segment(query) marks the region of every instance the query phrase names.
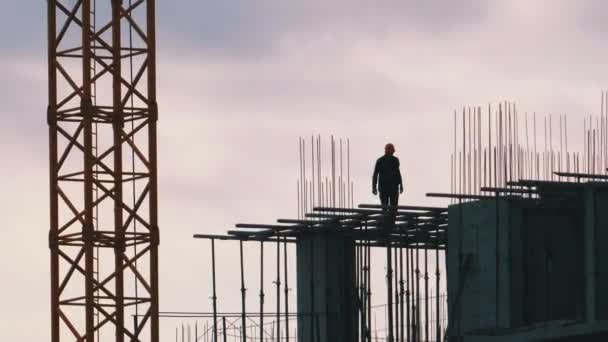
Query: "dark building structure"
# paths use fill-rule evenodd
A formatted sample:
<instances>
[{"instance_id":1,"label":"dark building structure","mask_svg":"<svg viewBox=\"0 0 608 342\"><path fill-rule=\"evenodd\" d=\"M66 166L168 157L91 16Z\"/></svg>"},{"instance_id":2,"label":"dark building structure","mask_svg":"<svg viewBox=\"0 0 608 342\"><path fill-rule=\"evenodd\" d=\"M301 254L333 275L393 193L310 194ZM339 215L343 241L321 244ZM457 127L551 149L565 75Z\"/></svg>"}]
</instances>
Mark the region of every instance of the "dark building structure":
<instances>
[{"instance_id":1,"label":"dark building structure","mask_svg":"<svg viewBox=\"0 0 608 342\"><path fill-rule=\"evenodd\" d=\"M604 182L577 182L519 181L504 189L485 189L497 191L495 198L479 196L475 201L454 204L449 207L448 249L447 256L449 313L450 317L449 338L454 341L579 341L608 339L608 266L608 212L604 209L608 204L608 184Z\"/></svg>"}]
</instances>

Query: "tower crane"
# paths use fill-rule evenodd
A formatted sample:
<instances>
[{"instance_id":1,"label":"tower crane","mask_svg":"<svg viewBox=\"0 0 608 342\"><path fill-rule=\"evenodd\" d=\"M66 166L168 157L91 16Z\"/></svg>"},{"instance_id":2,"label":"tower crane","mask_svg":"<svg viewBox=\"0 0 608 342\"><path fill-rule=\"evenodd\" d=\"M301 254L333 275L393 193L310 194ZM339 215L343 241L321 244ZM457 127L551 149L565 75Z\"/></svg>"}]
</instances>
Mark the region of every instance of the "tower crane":
<instances>
[{"instance_id":1,"label":"tower crane","mask_svg":"<svg viewBox=\"0 0 608 342\"><path fill-rule=\"evenodd\" d=\"M49 132L50 227L49 242L51 261L51 341L159 341L158 256L159 241L157 175L157 126L155 0L48 0L48 102L47 117Z\"/></svg>"}]
</instances>

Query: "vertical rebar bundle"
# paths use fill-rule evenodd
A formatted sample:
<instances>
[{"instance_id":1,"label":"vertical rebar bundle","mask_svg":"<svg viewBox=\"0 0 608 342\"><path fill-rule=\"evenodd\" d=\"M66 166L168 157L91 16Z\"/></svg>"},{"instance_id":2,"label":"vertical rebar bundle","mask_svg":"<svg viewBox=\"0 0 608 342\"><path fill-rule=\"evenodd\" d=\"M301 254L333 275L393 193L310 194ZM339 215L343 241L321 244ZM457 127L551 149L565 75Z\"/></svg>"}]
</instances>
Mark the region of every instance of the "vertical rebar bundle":
<instances>
[{"instance_id":1,"label":"vertical rebar bundle","mask_svg":"<svg viewBox=\"0 0 608 342\"><path fill-rule=\"evenodd\" d=\"M569 137L572 121L565 114L540 116L535 113L520 113L514 103L504 102L488 106L484 115L481 107L464 107L461 113L454 111L453 120L453 146L449 160L451 194L480 195L484 191L498 191L521 179L545 181L553 181L557 179L555 172L573 175L561 177L561 181L578 181L576 174L605 174L608 166L608 93L602 92L599 116L588 116L583 119L582 136L576 135L582 138L576 143ZM542 149L537 146L540 138Z\"/></svg>"},{"instance_id":2,"label":"vertical rebar bundle","mask_svg":"<svg viewBox=\"0 0 608 342\"><path fill-rule=\"evenodd\" d=\"M341 138L337 139L332 135L329 142L329 150L324 152L321 136L311 136L309 142L305 138L299 137L299 175L296 188L297 196L298 218L300 219L315 206L328 206L345 208L354 206L354 182L351 178L350 167L350 138ZM328 162L330 170L323 169L324 162Z\"/></svg>"}]
</instances>

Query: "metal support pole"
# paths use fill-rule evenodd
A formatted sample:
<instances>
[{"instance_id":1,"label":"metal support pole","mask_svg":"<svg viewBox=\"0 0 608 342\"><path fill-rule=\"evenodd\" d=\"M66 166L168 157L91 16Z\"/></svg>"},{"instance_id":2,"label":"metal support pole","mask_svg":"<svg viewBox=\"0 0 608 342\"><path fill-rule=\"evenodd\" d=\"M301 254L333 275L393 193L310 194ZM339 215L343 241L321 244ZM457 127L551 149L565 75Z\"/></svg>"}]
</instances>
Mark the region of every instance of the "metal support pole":
<instances>
[{"instance_id":1,"label":"metal support pole","mask_svg":"<svg viewBox=\"0 0 608 342\"><path fill-rule=\"evenodd\" d=\"M211 239L211 243L212 265L212 287L213 295L212 293L213 313L213 330L214 342L218 341L217 340L217 304L216 281L216 272L215 249L215 239Z\"/></svg>"},{"instance_id":2,"label":"metal support pole","mask_svg":"<svg viewBox=\"0 0 608 342\"><path fill-rule=\"evenodd\" d=\"M260 318L260 330L259 335L260 333L259 339L263 342L264 338L264 296L265 298L264 289L264 284L263 286L264 280L264 241L260 241L260 285L259 302L260 308L259 307Z\"/></svg>"},{"instance_id":3,"label":"metal support pole","mask_svg":"<svg viewBox=\"0 0 608 342\"><path fill-rule=\"evenodd\" d=\"M388 342L394 342L393 327L392 292L392 259L390 242L391 241L387 240L386 252L387 274L387 297L388 303L387 301L388 317Z\"/></svg>"},{"instance_id":4,"label":"metal support pole","mask_svg":"<svg viewBox=\"0 0 608 342\"><path fill-rule=\"evenodd\" d=\"M240 262L241 284L241 316L242 332L242 336L243 342L247 342L246 321L246 293L244 273L243 245L243 240L239 241L240 253Z\"/></svg>"},{"instance_id":5,"label":"metal support pole","mask_svg":"<svg viewBox=\"0 0 608 342\"><path fill-rule=\"evenodd\" d=\"M411 287L411 279L410 253L411 255L410 249L406 248L406 281L407 289L405 294L406 298L407 318L407 341L412 341L412 333L411 329L412 325L412 306L410 300L411 292L412 294ZM406 246L407 244L408 238L406 234Z\"/></svg>"},{"instance_id":6,"label":"metal support pole","mask_svg":"<svg viewBox=\"0 0 608 342\"><path fill-rule=\"evenodd\" d=\"M436 292L435 297L436 295L436 309L435 307L436 313L436 341L441 341L441 324L440 317L441 319L440 312L440 281L439 258L439 235L436 238L436 251L435 249L436 255Z\"/></svg>"},{"instance_id":7,"label":"metal support pole","mask_svg":"<svg viewBox=\"0 0 608 342\"><path fill-rule=\"evenodd\" d=\"M428 263L428 248L424 248L424 260L425 264L424 271L425 272L424 276L425 290L425 310L424 308L425 316L425 339L428 340L430 336L429 323L429 307L430 309L429 300L429 286ZM427 239L425 242L425 247L428 243L428 232L427 234Z\"/></svg>"},{"instance_id":8,"label":"metal support pole","mask_svg":"<svg viewBox=\"0 0 608 342\"><path fill-rule=\"evenodd\" d=\"M371 319L371 298L372 294L371 289L371 241L367 239L367 243L366 250L367 248L366 256L367 278L366 282L367 286L367 297L366 295L367 303L367 337L370 342L372 339L371 332L372 328ZM365 221L365 228L366 234L368 230L368 225Z\"/></svg>"},{"instance_id":9,"label":"metal support pole","mask_svg":"<svg viewBox=\"0 0 608 342\"><path fill-rule=\"evenodd\" d=\"M222 316L223 335L223 342L227 342L227 332L226 321L226 317L224 316Z\"/></svg>"},{"instance_id":10,"label":"metal support pole","mask_svg":"<svg viewBox=\"0 0 608 342\"><path fill-rule=\"evenodd\" d=\"M400 337L399 320L399 298L398 267L399 263L398 260L398 247L393 247L394 259L394 268L395 272L394 279L394 300L395 298L394 306L395 304L394 313L394 318L395 338L398 342Z\"/></svg>"},{"instance_id":11,"label":"metal support pole","mask_svg":"<svg viewBox=\"0 0 608 342\"><path fill-rule=\"evenodd\" d=\"M415 254L415 259L416 267L415 271L416 279L416 313L415 311L416 327L415 331L416 333L416 341L420 340L421 338L420 309L421 298L420 297L420 280L421 276L419 259L420 249L416 247Z\"/></svg>"},{"instance_id":12,"label":"metal support pole","mask_svg":"<svg viewBox=\"0 0 608 342\"><path fill-rule=\"evenodd\" d=\"M287 260L288 262L287 245L287 235L284 238L284 245L283 249L284 257L284 293L285 301L284 299L286 323L285 321L286 335L286 341L289 341L289 305L288 290L289 292L288 283L288 267Z\"/></svg>"},{"instance_id":13,"label":"metal support pole","mask_svg":"<svg viewBox=\"0 0 608 342\"><path fill-rule=\"evenodd\" d=\"M402 342L406 335L404 328L405 319L404 296L405 292L403 274L403 247L399 245L399 279L400 277L399 286L400 286L399 293L399 300L400 320L399 322L401 334L400 337ZM401 232L400 235L401 239L403 239L403 235Z\"/></svg>"},{"instance_id":14,"label":"metal support pole","mask_svg":"<svg viewBox=\"0 0 608 342\"><path fill-rule=\"evenodd\" d=\"M281 283L280 270L281 270L280 265L280 261L281 253L280 249L281 245L280 241L280 237L277 231L276 250L276 290L277 300L276 307L277 329L277 337L279 341L281 337L281 319L280 315L281 309L281 292L280 287Z\"/></svg>"}]
</instances>

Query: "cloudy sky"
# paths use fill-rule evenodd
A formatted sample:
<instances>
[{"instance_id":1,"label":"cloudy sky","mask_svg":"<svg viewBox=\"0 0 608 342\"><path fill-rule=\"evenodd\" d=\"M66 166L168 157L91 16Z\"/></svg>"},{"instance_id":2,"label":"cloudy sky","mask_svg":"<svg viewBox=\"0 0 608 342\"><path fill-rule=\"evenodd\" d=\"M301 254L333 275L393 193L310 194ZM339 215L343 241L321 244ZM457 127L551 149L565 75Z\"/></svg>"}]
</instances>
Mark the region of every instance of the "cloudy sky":
<instances>
[{"instance_id":1,"label":"cloudy sky","mask_svg":"<svg viewBox=\"0 0 608 342\"><path fill-rule=\"evenodd\" d=\"M161 310L185 310L206 311L210 309L205 245L191 238L193 233L221 233L238 221L272 222L275 218L296 215L295 186L298 170L297 137L314 134L350 137L352 149L351 165L356 185L356 202L373 202L369 181L373 161L387 141L395 143L406 178L406 194L402 202L414 204L442 204L425 198L425 192L448 190L451 112L464 105L480 105L503 100L516 101L521 111L563 114L578 117L599 112L600 92L605 89L608 23L605 19L608 3L602 0L416 1L376 0L335 0L281 1L276 0L162 1L158 1L159 156L161 241ZM42 1L6 1L0 14L0 116L0 152L4 159L0 172L0 214L3 232L0 241L0 315L2 340L36 341L49 339L48 156L46 121L46 4ZM171 336L175 321L163 325L165 336ZM226 267L233 265L228 252L224 252Z\"/></svg>"}]
</instances>

